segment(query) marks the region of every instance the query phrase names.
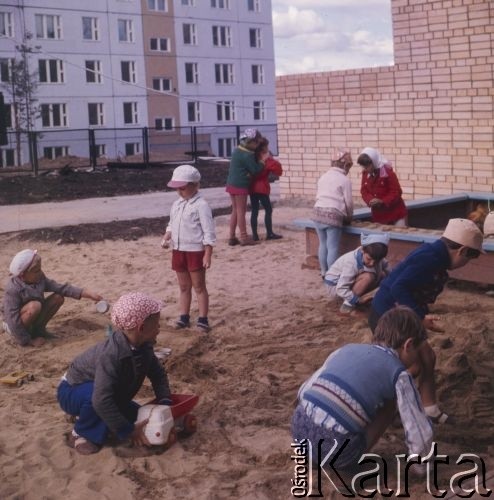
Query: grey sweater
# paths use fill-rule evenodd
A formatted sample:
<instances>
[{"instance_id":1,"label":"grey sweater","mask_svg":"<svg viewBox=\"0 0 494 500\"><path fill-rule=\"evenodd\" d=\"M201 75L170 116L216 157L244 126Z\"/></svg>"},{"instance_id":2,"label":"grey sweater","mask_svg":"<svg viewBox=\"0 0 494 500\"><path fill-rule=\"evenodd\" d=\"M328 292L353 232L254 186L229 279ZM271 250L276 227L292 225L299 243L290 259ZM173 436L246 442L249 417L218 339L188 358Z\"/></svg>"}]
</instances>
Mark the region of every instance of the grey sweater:
<instances>
[{"instance_id":1,"label":"grey sweater","mask_svg":"<svg viewBox=\"0 0 494 500\"><path fill-rule=\"evenodd\" d=\"M40 281L34 284L27 284L18 277L10 277L7 281L5 288L5 293L3 303L3 317L9 328L16 342L22 345L27 345L32 338L29 332L22 323L20 315L21 309L25 304L31 301L35 301L44 302L44 294L47 292L53 292L63 296L77 299L81 299L82 288L76 287L69 284L60 284L55 281L50 279L43 275Z\"/></svg>"},{"instance_id":2,"label":"grey sweater","mask_svg":"<svg viewBox=\"0 0 494 500\"><path fill-rule=\"evenodd\" d=\"M155 355L151 344L145 344L138 348L131 347L125 335L119 331L115 331L104 341L90 348L75 358L71 364L66 374L66 380L71 386L91 381L95 382L92 398L92 404L95 411L106 424L119 438L124 439L131 433L134 427L133 423L128 421L121 410L126 407L140 389L145 378L149 378L158 401L170 397L170 389L167 375L163 367Z\"/></svg>"}]
</instances>

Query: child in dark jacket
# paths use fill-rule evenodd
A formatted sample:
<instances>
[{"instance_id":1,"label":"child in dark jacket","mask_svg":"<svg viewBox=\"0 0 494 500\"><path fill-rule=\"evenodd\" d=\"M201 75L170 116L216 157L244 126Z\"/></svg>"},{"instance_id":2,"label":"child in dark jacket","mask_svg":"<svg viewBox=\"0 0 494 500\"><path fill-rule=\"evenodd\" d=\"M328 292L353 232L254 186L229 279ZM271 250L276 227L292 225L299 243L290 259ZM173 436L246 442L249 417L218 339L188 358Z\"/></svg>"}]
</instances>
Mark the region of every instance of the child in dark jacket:
<instances>
[{"instance_id":1,"label":"child in dark jacket","mask_svg":"<svg viewBox=\"0 0 494 500\"><path fill-rule=\"evenodd\" d=\"M256 161L264 161L264 166L261 172L254 177L251 183L249 191L251 206L251 224L253 239L259 242L258 229L258 216L260 205L262 205L265 211L265 224L267 235L266 240L282 239L282 235L275 234L272 227L272 214L273 210L270 198L270 185L269 176L272 174L278 177L282 175L282 168L281 163L273 158L269 149L269 142L267 138L262 137L256 150Z\"/></svg>"},{"instance_id":2,"label":"child in dark jacket","mask_svg":"<svg viewBox=\"0 0 494 500\"><path fill-rule=\"evenodd\" d=\"M382 282L372 302L372 307L369 318L369 324L373 332L380 317L397 304L411 307L422 320L425 328L435 331L444 331L436 322L437 318L429 313L429 304L433 303L442 291L448 278L448 270L457 269L464 266L482 252L483 235L475 223L466 219L450 219L441 238L433 243L425 243L408 255ZM448 415L440 410L437 404L434 375L436 357L429 343L424 340L419 349L419 361L416 374L420 376L420 392L426 412L433 422L440 424L447 422Z\"/></svg>"},{"instance_id":3,"label":"child in dark jacket","mask_svg":"<svg viewBox=\"0 0 494 500\"><path fill-rule=\"evenodd\" d=\"M148 420L136 423L139 405L132 400L141 387L146 377L150 379L158 404L171 405L171 396L167 375L162 365L154 354L153 347L160 330L159 322L161 306L160 302L142 293L134 292L121 296L113 306L111 314L112 322L116 329L106 340L90 348L75 358L63 376L57 392L57 399L62 409L67 413L78 417L73 430L67 439L67 444L81 454L86 455L98 452L104 443L110 430L121 440L130 440L134 446L151 445L143 432Z\"/></svg>"}]
</instances>

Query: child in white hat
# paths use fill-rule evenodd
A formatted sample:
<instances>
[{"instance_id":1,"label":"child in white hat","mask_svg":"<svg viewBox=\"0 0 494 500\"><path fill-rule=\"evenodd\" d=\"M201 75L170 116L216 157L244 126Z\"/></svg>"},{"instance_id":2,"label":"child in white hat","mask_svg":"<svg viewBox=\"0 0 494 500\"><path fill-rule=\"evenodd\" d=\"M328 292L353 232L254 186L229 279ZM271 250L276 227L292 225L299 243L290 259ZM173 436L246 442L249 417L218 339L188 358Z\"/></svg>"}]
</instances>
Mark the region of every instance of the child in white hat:
<instances>
[{"instance_id":1,"label":"child in white hat","mask_svg":"<svg viewBox=\"0 0 494 500\"><path fill-rule=\"evenodd\" d=\"M389 237L387 233L361 234L361 244L358 248L343 255L336 260L324 276L324 281L327 287L331 299L338 297L344 300L339 311L346 314L352 312L357 304L361 304L366 302L363 296L377 287L382 279L388 274L388 263L385 258L388 252ZM370 295L367 300L371 299Z\"/></svg>"},{"instance_id":2,"label":"child in white hat","mask_svg":"<svg viewBox=\"0 0 494 500\"><path fill-rule=\"evenodd\" d=\"M211 209L206 201L199 193L199 182L201 177L199 171L191 165L180 165L174 171L168 186L177 190L179 197L172 206L170 214L170 220L162 240L162 246L166 248L171 245L173 250L172 257L172 268L176 273L180 291L179 299L180 315L176 323L176 327L181 329L190 327L190 312L192 293L193 288L198 300L199 315L196 325L198 330L208 333L210 329L208 317L209 301L209 296L206 284L206 270L210 268L213 248L216 242L215 227Z\"/></svg>"},{"instance_id":3,"label":"child in white hat","mask_svg":"<svg viewBox=\"0 0 494 500\"><path fill-rule=\"evenodd\" d=\"M380 317L398 304L410 307L422 320L425 328L435 331L444 331L436 322L437 318L429 313L429 305L435 302L448 279L448 270L457 269L464 266L482 253L483 234L475 223L470 220L457 218L449 220L441 238L432 243L425 243L412 252L401 262L392 271L382 282L373 300L368 322L373 332ZM434 375L436 357L429 343L424 340L419 349L419 363L417 363L415 374L420 374L420 392L426 412L434 423L440 424L448 422L448 415L440 410L437 404Z\"/></svg>"},{"instance_id":4,"label":"child in white hat","mask_svg":"<svg viewBox=\"0 0 494 500\"><path fill-rule=\"evenodd\" d=\"M3 305L3 328L13 339L17 343L22 346L41 346L50 335L46 330L46 325L62 306L65 297L70 297L78 300L82 298L92 299L96 302L103 299L100 294L68 284L61 284L45 276L41 267L41 258L36 250L26 249L16 253L9 266L10 276L6 284ZM45 297L48 292L52 293Z\"/></svg>"}]
</instances>

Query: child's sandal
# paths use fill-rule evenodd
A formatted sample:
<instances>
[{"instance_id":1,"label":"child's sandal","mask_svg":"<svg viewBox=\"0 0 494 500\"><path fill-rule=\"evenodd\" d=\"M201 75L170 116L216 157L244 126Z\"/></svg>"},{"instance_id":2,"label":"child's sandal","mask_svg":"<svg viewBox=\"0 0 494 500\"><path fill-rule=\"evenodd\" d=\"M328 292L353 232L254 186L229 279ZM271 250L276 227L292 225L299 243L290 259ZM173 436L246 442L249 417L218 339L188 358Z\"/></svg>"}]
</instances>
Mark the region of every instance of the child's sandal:
<instances>
[{"instance_id":1,"label":"child's sandal","mask_svg":"<svg viewBox=\"0 0 494 500\"><path fill-rule=\"evenodd\" d=\"M175 328L178 329L182 329L190 327L190 322L184 320L180 318L176 321L175 326Z\"/></svg>"}]
</instances>

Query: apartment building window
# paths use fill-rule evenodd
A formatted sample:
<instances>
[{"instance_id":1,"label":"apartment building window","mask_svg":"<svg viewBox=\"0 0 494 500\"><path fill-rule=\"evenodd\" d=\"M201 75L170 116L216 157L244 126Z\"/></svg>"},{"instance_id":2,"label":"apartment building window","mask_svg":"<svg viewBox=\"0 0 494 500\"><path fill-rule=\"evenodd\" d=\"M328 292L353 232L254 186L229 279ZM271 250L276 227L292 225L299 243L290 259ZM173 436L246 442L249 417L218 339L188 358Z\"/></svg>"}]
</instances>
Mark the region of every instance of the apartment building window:
<instances>
[{"instance_id":1,"label":"apartment building window","mask_svg":"<svg viewBox=\"0 0 494 500\"><path fill-rule=\"evenodd\" d=\"M185 75L186 83L193 84L198 84L199 82L199 76L198 63L185 63Z\"/></svg>"},{"instance_id":2,"label":"apartment building window","mask_svg":"<svg viewBox=\"0 0 494 500\"><path fill-rule=\"evenodd\" d=\"M236 145L236 139L234 138L219 138L218 141L218 156L221 157L231 157L231 156Z\"/></svg>"},{"instance_id":3,"label":"apartment building window","mask_svg":"<svg viewBox=\"0 0 494 500\"><path fill-rule=\"evenodd\" d=\"M86 76L86 83L102 83L102 68L101 61L97 60L85 60Z\"/></svg>"},{"instance_id":4,"label":"apartment building window","mask_svg":"<svg viewBox=\"0 0 494 500\"><path fill-rule=\"evenodd\" d=\"M88 103L88 122L90 126L103 126L105 121L104 118L104 103Z\"/></svg>"},{"instance_id":5,"label":"apartment building window","mask_svg":"<svg viewBox=\"0 0 494 500\"><path fill-rule=\"evenodd\" d=\"M14 27L12 18L12 14L9 12L0 12L0 37L7 37L12 38L14 35Z\"/></svg>"},{"instance_id":6,"label":"apartment building window","mask_svg":"<svg viewBox=\"0 0 494 500\"><path fill-rule=\"evenodd\" d=\"M191 122L199 122L201 118L200 115L200 102L194 101L189 101L187 104L187 111L188 121Z\"/></svg>"},{"instance_id":7,"label":"apartment building window","mask_svg":"<svg viewBox=\"0 0 494 500\"><path fill-rule=\"evenodd\" d=\"M106 144L96 144L95 147L95 151L96 157L99 157L106 156Z\"/></svg>"},{"instance_id":8,"label":"apartment building window","mask_svg":"<svg viewBox=\"0 0 494 500\"><path fill-rule=\"evenodd\" d=\"M153 88L154 90L162 92L168 92L172 90L172 86L171 79L169 78L153 78L152 82Z\"/></svg>"},{"instance_id":9,"label":"apartment building window","mask_svg":"<svg viewBox=\"0 0 494 500\"><path fill-rule=\"evenodd\" d=\"M264 70L263 65L252 65L251 69L252 71L252 83L255 84L263 84L265 83L264 78Z\"/></svg>"},{"instance_id":10,"label":"apartment building window","mask_svg":"<svg viewBox=\"0 0 494 500\"><path fill-rule=\"evenodd\" d=\"M118 38L120 42L130 42L128 43L134 42L133 21L128 19L118 19Z\"/></svg>"},{"instance_id":11,"label":"apartment building window","mask_svg":"<svg viewBox=\"0 0 494 500\"><path fill-rule=\"evenodd\" d=\"M247 0L247 5L248 11L259 12L260 12L260 0Z\"/></svg>"},{"instance_id":12,"label":"apartment building window","mask_svg":"<svg viewBox=\"0 0 494 500\"><path fill-rule=\"evenodd\" d=\"M197 34L196 25L194 24L183 24L183 43L186 45L197 45Z\"/></svg>"},{"instance_id":13,"label":"apartment building window","mask_svg":"<svg viewBox=\"0 0 494 500\"><path fill-rule=\"evenodd\" d=\"M10 59L0 59L0 82L10 82L11 80L11 76L12 66L14 62L14 60L9 58Z\"/></svg>"},{"instance_id":14,"label":"apartment building window","mask_svg":"<svg viewBox=\"0 0 494 500\"><path fill-rule=\"evenodd\" d=\"M211 0L211 6L212 8L225 9L230 9L230 0Z\"/></svg>"},{"instance_id":15,"label":"apartment building window","mask_svg":"<svg viewBox=\"0 0 494 500\"><path fill-rule=\"evenodd\" d=\"M181 4L184 6L194 6L195 4L195 0L181 0Z\"/></svg>"},{"instance_id":16,"label":"apartment building window","mask_svg":"<svg viewBox=\"0 0 494 500\"><path fill-rule=\"evenodd\" d=\"M8 128L13 128L13 118L14 114L13 109L13 104L4 104L5 118L5 126Z\"/></svg>"},{"instance_id":17,"label":"apartment building window","mask_svg":"<svg viewBox=\"0 0 494 500\"><path fill-rule=\"evenodd\" d=\"M99 39L99 19L95 17L82 17L83 40L98 41Z\"/></svg>"},{"instance_id":18,"label":"apartment building window","mask_svg":"<svg viewBox=\"0 0 494 500\"><path fill-rule=\"evenodd\" d=\"M15 166L16 164L15 158L16 158L15 150L13 149L2 149L4 148L0 149L0 167L8 167Z\"/></svg>"},{"instance_id":19,"label":"apartment building window","mask_svg":"<svg viewBox=\"0 0 494 500\"><path fill-rule=\"evenodd\" d=\"M125 143L125 155L128 156L132 156L140 153L140 143L136 142L138 143Z\"/></svg>"},{"instance_id":20,"label":"apartment building window","mask_svg":"<svg viewBox=\"0 0 494 500\"><path fill-rule=\"evenodd\" d=\"M266 115L265 102L263 101L254 101L253 104L253 119L257 121L266 119Z\"/></svg>"},{"instance_id":21,"label":"apartment building window","mask_svg":"<svg viewBox=\"0 0 494 500\"><path fill-rule=\"evenodd\" d=\"M174 128L174 119L170 117L165 117L163 118L156 118L155 121L155 126L156 130L173 130Z\"/></svg>"},{"instance_id":22,"label":"apartment building window","mask_svg":"<svg viewBox=\"0 0 494 500\"><path fill-rule=\"evenodd\" d=\"M255 48L262 48L262 44L261 29L259 28L250 28L249 31L249 35L250 47Z\"/></svg>"},{"instance_id":23,"label":"apartment building window","mask_svg":"<svg viewBox=\"0 0 494 500\"><path fill-rule=\"evenodd\" d=\"M124 102L123 105L124 119L124 123L127 124L137 124L138 122L138 106L137 102Z\"/></svg>"},{"instance_id":24,"label":"apartment building window","mask_svg":"<svg viewBox=\"0 0 494 500\"><path fill-rule=\"evenodd\" d=\"M136 83L137 79L136 66L135 61L121 61L121 80L128 83Z\"/></svg>"},{"instance_id":25,"label":"apartment building window","mask_svg":"<svg viewBox=\"0 0 494 500\"><path fill-rule=\"evenodd\" d=\"M167 2L166 0L148 0L148 10L155 11L159 11L166 12L168 11Z\"/></svg>"},{"instance_id":26,"label":"apartment building window","mask_svg":"<svg viewBox=\"0 0 494 500\"><path fill-rule=\"evenodd\" d=\"M70 150L69 146L54 146L50 147L44 147L43 150L43 156L48 159L54 159L59 157L68 156Z\"/></svg>"},{"instance_id":27,"label":"apartment building window","mask_svg":"<svg viewBox=\"0 0 494 500\"><path fill-rule=\"evenodd\" d=\"M35 14L35 21L36 37L39 39L62 39L62 24L61 17L55 15Z\"/></svg>"},{"instance_id":28,"label":"apartment building window","mask_svg":"<svg viewBox=\"0 0 494 500\"><path fill-rule=\"evenodd\" d=\"M234 84L234 64L215 64L215 80L217 84Z\"/></svg>"},{"instance_id":29,"label":"apartment building window","mask_svg":"<svg viewBox=\"0 0 494 500\"><path fill-rule=\"evenodd\" d=\"M42 124L43 128L67 127L68 125L67 109L66 104L41 104L40 108Z\"/></svg>"},{"instance_id":30,"label":"apartment building window","mask_svg":"<svg viewBox=\"0 0 494 500\"><path fill-rule=\"evenodd\" d=\"M212 29L213 45L220 47L231 47L231 28L228 26L213 26Z\"/></svg>"},{"instance_id":31,"label":"apartment building window","mask_svg":"<svg viewBox=\"0 0 494 500\"><path fill-rule=\"evenodd\" d=\"M64 83L64 65L62 60L58 59L41 59L38 61L39 81L42 83Z\"/></svg>"},{"instance_id":32,"label":"apartment building window","mask_svg":"<svg viewBox=\"0 0 494 500\"><path fill-rule=\"evenodd\" d=\"M217 121L235 121L235 105L234 101L217 101Z\"/></svg>"},{"instance_id":33,"label":"apartment building window","mask_svg":"<svg viewBox=\"0 0 494 500\"><path fill-rule=\"evenodd\" d=\"M150 50L152 51L156 51L169 52L170 50L169 38L151 38L150 41Z\"/></svg>"}]
</instances>

